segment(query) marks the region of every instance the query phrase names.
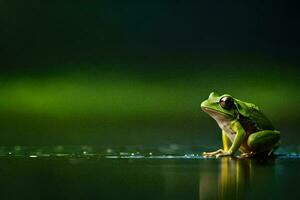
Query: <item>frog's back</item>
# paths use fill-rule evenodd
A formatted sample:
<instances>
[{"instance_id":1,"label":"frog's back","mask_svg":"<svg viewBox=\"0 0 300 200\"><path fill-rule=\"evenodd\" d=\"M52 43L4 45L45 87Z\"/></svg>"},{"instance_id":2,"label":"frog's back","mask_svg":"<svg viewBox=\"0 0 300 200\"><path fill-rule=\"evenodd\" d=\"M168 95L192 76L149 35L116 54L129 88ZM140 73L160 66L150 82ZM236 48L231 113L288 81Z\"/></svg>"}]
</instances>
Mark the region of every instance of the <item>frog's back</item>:
<instances>
[{"instance_id":1,"label":"frog's back","mask_svg":"<svg viewBox=\"0 0 300 200\"><path fill-rule=\"evenodd\" d=\"M248 134L250 134L254 132L266 130L274 130L274 127L270 121L261 111L257 106L251 103L245 103L249 109L248 109L246 114L240 113L239 120L241 124Z\"/></svg>"}]
</instances>

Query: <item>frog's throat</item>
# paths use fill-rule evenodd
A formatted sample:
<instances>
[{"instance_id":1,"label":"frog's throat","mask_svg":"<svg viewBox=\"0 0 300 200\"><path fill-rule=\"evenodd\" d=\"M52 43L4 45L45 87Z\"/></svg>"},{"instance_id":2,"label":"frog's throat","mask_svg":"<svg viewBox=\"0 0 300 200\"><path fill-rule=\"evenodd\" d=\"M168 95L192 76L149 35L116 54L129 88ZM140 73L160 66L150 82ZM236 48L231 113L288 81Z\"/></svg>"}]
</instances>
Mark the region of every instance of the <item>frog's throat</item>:
<instances>
[{"instance_id":1,"label":"frog's throat","mask_svg":"<svg viewBox=\"0 0 300 200\"><path fill-rule=\"evenodd\" d=\"M223 113L219 112L216 110L205 107L202 107L203 110L207 113L217 122L218 126L228 134L231 134L229 135L230 140L234 141L232 140L234 139L230 136L233 136L233 131L231 129L231 120L232 122L235 118L235 117L230 115L226 113Z\"/></svg>"}]
</instances>

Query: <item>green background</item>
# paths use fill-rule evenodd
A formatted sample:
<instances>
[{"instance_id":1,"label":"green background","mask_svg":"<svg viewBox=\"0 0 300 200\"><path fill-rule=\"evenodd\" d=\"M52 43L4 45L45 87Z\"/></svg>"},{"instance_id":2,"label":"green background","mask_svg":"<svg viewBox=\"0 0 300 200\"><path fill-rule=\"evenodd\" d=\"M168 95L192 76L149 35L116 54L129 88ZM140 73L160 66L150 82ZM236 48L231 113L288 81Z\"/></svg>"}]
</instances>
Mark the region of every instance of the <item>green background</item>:
<instances>
[{"instance_id":1,"label":"green background","mask_svg":"<svg viewBox=\"0 0 300 200\"><path fill-rule=\"evenodd\" d=\"M129 145L153 146L164 144L195 145L220 145L220 131L215 122L199 108L200 102L207 98L210 92L228 93L239 99L254 103L260 107L282 133L285 146L298 144L297 124L300 118L299 70L299 38L300 30L297 24L300 18L296 3L288 1L254 1L248 2L220 1L90 1L22 1L9 0L0 2L1 31L0 36L1 71L0 78L0 145L56 145L83 144L102 145L111 147Z\"/></svg>"}]
</instances>

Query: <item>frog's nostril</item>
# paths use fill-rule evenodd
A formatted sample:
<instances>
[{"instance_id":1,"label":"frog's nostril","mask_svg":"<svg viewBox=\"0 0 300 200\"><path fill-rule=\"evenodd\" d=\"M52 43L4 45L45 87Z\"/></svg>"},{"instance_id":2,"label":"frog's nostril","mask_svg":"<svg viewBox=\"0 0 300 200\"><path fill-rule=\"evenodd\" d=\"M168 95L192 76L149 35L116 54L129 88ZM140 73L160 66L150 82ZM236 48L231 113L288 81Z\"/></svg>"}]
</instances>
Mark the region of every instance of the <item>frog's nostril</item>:
<instances>
[{"instance_id":1,"label":"frog's nostril","mask_svg":"<svg viewBox=\"0 0 300 200\"><path fill-rule=\"evenodd\" d=\"M201 108L205 106L206 102L207 101L203 101L200 106Z\"/></svg>"}]
</instances>

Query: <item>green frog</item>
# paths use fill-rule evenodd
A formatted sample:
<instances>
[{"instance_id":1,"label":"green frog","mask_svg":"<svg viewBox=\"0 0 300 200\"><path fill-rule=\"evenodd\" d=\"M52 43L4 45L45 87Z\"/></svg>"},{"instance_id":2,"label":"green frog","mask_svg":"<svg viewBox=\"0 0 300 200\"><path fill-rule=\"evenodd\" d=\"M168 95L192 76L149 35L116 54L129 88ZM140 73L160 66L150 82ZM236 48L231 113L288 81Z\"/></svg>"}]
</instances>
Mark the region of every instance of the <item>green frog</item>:
<instances>
[{"instance_id":1,"label":"green frog","mask_svg":"<svg viewBox=\"0 0 300 200\"><path fill-rule=\"evenodd\" d=\"M222 131L223 148L213 152L204 152L203 157L213 157L232 156L239 150L241 153L241 157L251 157L259 155L269 156L280 146L280 132L275 129L269 120L256 105L239 100L227 94L222 95L212 92L209 96L209 98L201 103L201 108L214 119L215 119Z\"/></svg>"}]
</instances>

